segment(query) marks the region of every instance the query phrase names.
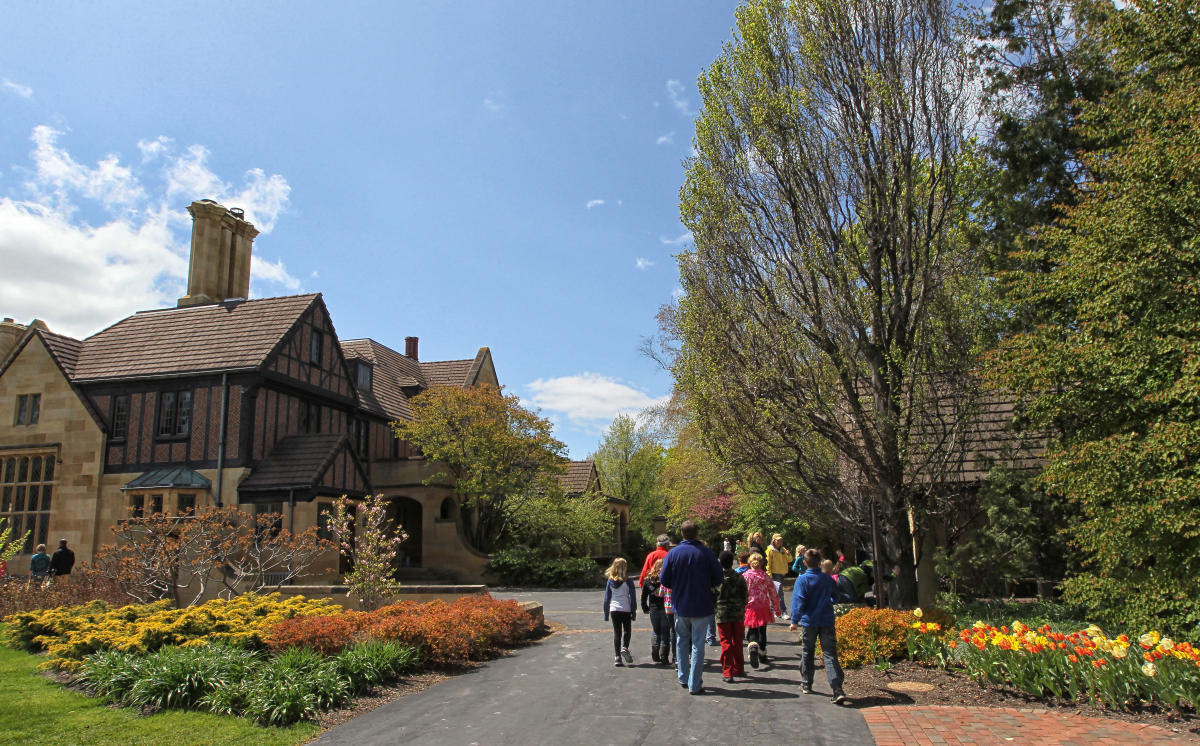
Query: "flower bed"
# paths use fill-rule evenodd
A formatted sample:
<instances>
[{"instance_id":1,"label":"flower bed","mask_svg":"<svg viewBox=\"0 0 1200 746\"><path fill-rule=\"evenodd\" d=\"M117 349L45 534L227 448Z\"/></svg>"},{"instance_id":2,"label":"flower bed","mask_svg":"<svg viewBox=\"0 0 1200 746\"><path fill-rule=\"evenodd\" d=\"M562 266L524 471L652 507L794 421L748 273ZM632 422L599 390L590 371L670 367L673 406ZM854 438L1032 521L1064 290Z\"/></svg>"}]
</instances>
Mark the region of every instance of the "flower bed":
<instances>
[{"instance_id":1,"label":"flower bed","mask_svg":"<svg viewBox=\"0 0 1200 746\"><path fill-rule=\"evenodd\" d=\"M144 654L172 645L193 646L221 642L240 647L263 648L266 630L281 621L300 616L329 614L341 608L329 600L308 600L301 596L283 600L279 594L264 596L247 594L229 601L216 600L184 609L172 609L168 601L129 605L115 609L100 601L82 605L13 614L7 618L10 645L32 652L46 651L49 657L43 666L71 670L77 667L86 656L100 651L111 650Z\"/></svg>"}]
</instances>

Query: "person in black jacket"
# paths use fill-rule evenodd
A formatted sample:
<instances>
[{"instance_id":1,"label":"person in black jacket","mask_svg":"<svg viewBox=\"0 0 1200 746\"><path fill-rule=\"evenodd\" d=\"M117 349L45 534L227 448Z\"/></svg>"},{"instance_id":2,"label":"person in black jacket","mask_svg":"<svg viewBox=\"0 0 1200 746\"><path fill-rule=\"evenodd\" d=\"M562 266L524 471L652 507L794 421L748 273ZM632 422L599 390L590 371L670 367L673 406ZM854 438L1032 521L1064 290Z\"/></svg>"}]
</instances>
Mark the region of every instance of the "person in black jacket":
<instances>
[{"instance_id":1,"label":"person in black jacket","mask_svg":"<svg viewBox=\"0 0 1200 746\"><path fill-rule=\"evenodd\" d=\"M659 575L662 565L662 559L658 559L652 566L642 586L641 605L643 612L649 615L652 629L651 644L651 654L654 662L669 665L671 661L671 655L674 633L669 615L666 609L666 590L662 587Z\"/></svg>"},{"instance_id":2,"label":"person in black jacket","mask_svg":"<svg viewBox=\"0 0 1200 746\"><path fill-rule=\"evenodd\" d=\"M51 557L50 566L50 574L54 576L63 575L69 575L76 559L73 551L68 548L66 539L60 539L59 546L55 551Z\"/></svg>"}]
</instances>

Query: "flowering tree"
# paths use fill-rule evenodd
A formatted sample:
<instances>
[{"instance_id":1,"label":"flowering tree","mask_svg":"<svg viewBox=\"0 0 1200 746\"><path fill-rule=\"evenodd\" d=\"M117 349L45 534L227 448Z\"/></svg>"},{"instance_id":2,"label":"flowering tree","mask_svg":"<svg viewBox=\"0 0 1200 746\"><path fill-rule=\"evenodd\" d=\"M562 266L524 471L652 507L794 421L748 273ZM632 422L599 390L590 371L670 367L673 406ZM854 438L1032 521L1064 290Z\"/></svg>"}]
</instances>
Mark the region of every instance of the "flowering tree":
<instances>
[{"instance_id":1,"label":"flowering tree","mask_svg":"<svg viewBox=\"0 0 1200 746\"><path fill-rule=\"evenodd\" d=\"M272 513L252 515L232 505L195 513L172 514L158 513L126 520L111 528L117 543L104 546L96 553L95 569L101 576L117 582L126 594L140 602L169 598L179 606L195 604L201 600L213 579L219 580L226 596L280 586L301 574L332 547L331 543L317 537L315 527L299 534L293 534L280 526L281 515Z\"/></svg>"},{"instance_id":2,"label":"flowering tree","mask_svg":"<svg viewBox=\"0 0 1200 746\"><path fill-rule=\"evenodd\" d=\"M344 581L349 589L347 595L358 597L363 610L373 610L379 607L390 589L397 584L393 575L399 545L409 537L388 514L388 500L381 494L367 496L357 504L344 496L333 503L333 511L324 513L330 530L341 554L351 560L352 569L344 575ZM356 517L359 530L355 529Z\"/></svg>"}]
</instances>

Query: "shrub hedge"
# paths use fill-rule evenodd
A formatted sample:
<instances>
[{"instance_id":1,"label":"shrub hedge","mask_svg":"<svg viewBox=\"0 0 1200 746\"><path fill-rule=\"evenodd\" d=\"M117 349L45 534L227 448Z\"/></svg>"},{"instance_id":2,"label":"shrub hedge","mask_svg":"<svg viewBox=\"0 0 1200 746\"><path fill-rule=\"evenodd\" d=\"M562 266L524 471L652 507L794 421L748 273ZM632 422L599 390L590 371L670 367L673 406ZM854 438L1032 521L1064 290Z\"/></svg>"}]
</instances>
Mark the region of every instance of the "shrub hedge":
<instances>
[{"instance_id":1,"label":"shrub hedge","mask_svg":"<svg viewBox=\"0 0 1200 746\"><path fill-rule=\"evenodd\" d=\"M266 641L270 649L279 651L292 647L305 647L328 654L336 652L357 641L374 640L399 642L417 649L426 665L437 667L453 666L485 658L500 646L509 645L530 635L534 630L534 622L514 601L497 601L489 596L472 596L458 599L450 603L435 601L424 603L407 601L383 607L373 612L349 612L337 615L298 617L276 623L269 630Z\"/></svg>"}]
</instances>

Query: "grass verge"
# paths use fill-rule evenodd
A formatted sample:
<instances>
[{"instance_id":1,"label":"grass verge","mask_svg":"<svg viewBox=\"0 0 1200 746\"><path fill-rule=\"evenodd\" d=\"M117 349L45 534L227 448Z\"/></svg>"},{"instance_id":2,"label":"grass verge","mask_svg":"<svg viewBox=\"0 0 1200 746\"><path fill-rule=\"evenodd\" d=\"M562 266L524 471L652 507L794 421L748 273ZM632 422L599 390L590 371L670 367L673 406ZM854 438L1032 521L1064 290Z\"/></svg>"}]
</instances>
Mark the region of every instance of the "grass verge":
<instances>
[{"instance_id":1,"label":"grass verge","mask_svg":"<svg viewBox=\"0 0 1200 746\"><path fill-rule=\"evenodd\" d=\"M191 711L170 710L143 717L128 709L110 707L105 700L89 697L61 686L42 676L36 669L43 658L19 651L0 647L0 744L50 743L61 746L107 743L185 746L200 746L204 744L251 744L268 746L303 743L316 735L321 727L311 722L301 722L286 728L264 728L244 719Z\"/></svg>"}]
</instances>

